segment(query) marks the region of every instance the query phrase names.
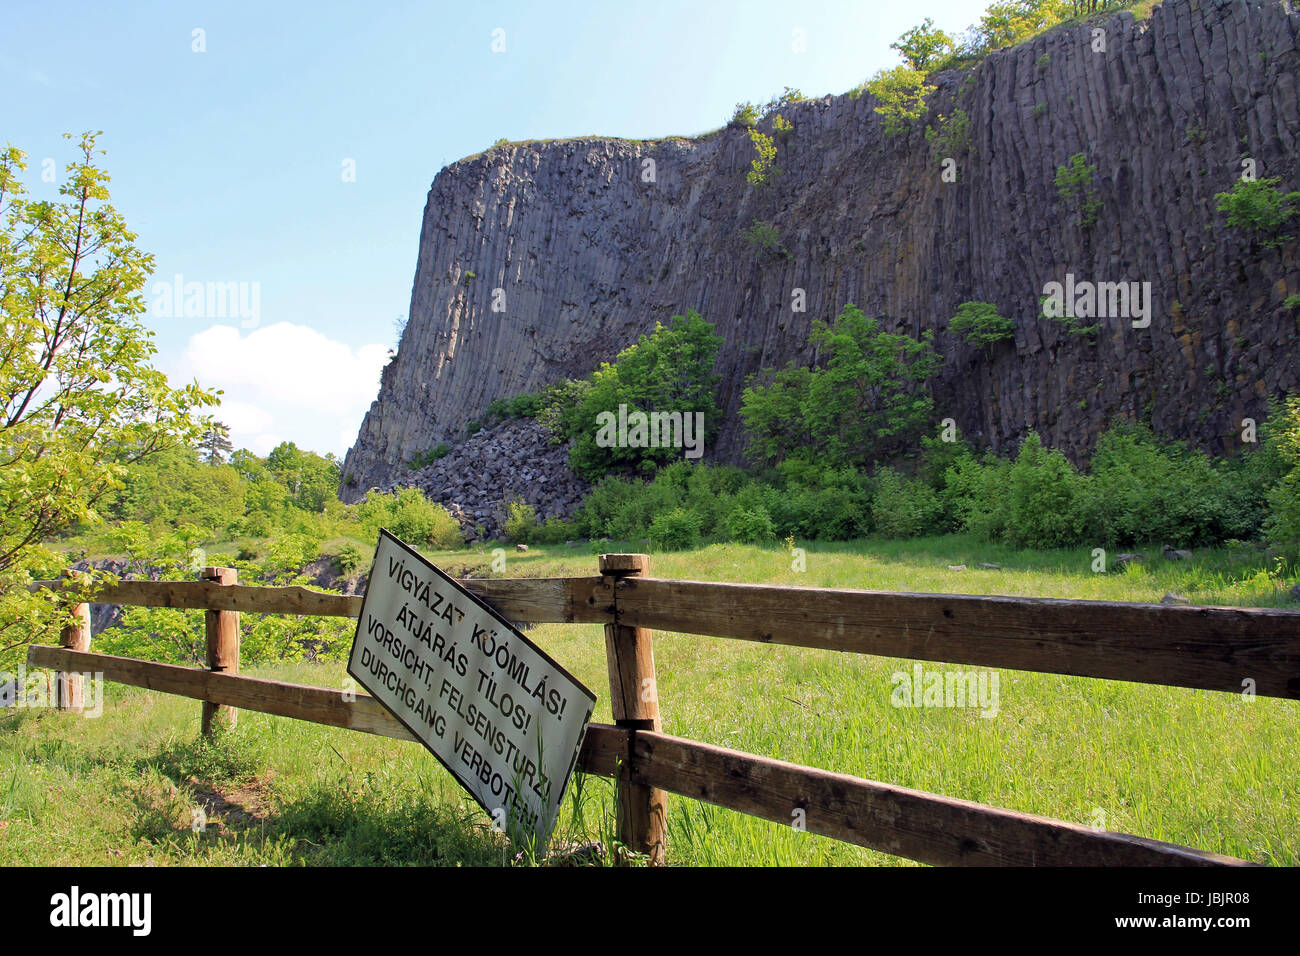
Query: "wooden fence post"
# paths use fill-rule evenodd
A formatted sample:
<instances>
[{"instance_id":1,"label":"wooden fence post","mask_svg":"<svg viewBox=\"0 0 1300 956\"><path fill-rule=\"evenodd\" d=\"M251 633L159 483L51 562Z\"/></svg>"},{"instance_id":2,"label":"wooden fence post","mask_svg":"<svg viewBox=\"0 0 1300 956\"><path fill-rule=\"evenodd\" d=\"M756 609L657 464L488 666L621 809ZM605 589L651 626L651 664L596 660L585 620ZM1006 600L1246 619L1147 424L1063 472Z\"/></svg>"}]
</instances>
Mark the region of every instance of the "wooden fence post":
<instances>
[{"instance_id":1,"label":"wooden fence post","mask_svg":"<svg viewBox=\"0 0 1300 956\"><path fill-rule=\"evenodd\" d=\"M641 730L657 731L661 729L651 630L614 623L604 625L612 711L616 725L631 732L633 744L628 753L635 753L635 731ZM666 791L631 782L628 778L629 768L624 766L618 781L618 832L620 841L633 851L647 854L652 865L662 865L665 857ZM602 554L599 558L599 571L615 584L615 606L617 610L617 584L620 579L645 574L649 568L649 556L644 554Z\"/></svg>"},{"instance_id":2,"label":"wooden fence post","mask_svg":"<svg viewBox=\"0 0 1300 956\"><path fill-rule=\"evenodd\" d=\"M72 612L77 621L61 629L61 647L79 651L89 651L91 642L91 620L89 603L78 603L72 607ZM56 672L55 676L57 700L58 710L82 713L84 709L84 679L81 673Z\"/></svg>"},{"instance_id":3,"label":"wooden fence post","mask_svg":"<svg viewBox=\"0 0 1300 956\"><path fill-rule=\"evenodd\" d=\"M235 611L206 610L205 618L207 665L209 670L238 675L240 659L240 628L239 613ZM233 729L237 722L237 709L226 705L220 705L204 701L202 705L202 733L205 738L211 739L218 724L227 729ZM223 585L233 585L237 583L238 573L234 568L208 567L201 572L201 579Z\"/></svg>"}]
</instances>

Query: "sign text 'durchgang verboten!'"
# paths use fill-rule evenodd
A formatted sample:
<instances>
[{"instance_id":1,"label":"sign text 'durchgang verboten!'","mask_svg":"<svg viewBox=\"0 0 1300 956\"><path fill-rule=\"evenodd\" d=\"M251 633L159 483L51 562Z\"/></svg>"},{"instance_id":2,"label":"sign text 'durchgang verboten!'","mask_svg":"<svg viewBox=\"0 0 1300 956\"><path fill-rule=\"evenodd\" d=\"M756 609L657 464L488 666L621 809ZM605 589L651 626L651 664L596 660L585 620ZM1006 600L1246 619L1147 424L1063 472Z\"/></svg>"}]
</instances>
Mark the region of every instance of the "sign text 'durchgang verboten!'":
<instances>
[{"instance_id":1,"label":"sign text 'durchgang verboten!'","mask_svg":"<svg viewBox=\"0 0 1300 956\"><path fill-rule=\"evenodd\" d=\"M595 702L596 696L488 606L386 530L381 534L362 606L348 672L428 747L506 833L519 840L535 834L538 851L546 847Z\"/></svg>"}]
</instances>

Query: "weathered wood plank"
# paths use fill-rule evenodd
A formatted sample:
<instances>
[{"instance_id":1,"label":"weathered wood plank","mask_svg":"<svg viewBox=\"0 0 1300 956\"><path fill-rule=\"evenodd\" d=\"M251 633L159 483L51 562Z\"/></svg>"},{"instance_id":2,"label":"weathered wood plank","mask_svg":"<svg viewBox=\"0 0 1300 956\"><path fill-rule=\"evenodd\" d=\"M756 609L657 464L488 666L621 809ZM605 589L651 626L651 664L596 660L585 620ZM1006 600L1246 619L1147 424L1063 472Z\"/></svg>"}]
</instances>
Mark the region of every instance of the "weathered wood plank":
<instances>
[{"instance_id":1,"label":"weathered wood plank","mask_svg":"<svg viewBox=\"0 0 1300 956\"><path fill-rule=\"evenodd\" d=\"M931 661L1016 669L1233 692L1241 692L1249 679L1258 695L1300 699L1300 612L1286 610L1154 605L1018 597L923 594L712 583L629 577L618 584L617 601L619 624L761 642Z\"/></svg>"},{"instance_id":2,"label":"weathered wood plank","mask_svg":"<svg viewBox=\"0 0 1300 956\"><path fill-rule=\"evenodd\" d=\"M228 675L237 675L240 668L241 631L238 611L208 610L205 614L205 638L208 670ZM201 726L203 736L211 738L219 726L229 730L237 726L238 709L204 700L202 705ZM239 574L235 568L208 567L202 573L201 580L214 582L225 587L236 586Z\"/></svg>"},{"instance_id":3,"label":"weathered wood plank","mask_svg":"<svg viewBox=\"0 0 1300 956\"><path fill-rule=\"evenodd\" d=\"M459 583L490 605L504 617L517 623L608 623L613 621L614 594L612 586L599 576L574 578L458 579Z\"/></svg>"},{"instance_id":4,"label":"weathered wood plank","mask_svg":"<svg viewBox=\"0 0 1300 956\"><path fill-rule=\"evenodd\" d=\"M114 585L103 585L94 593L93 603L257 613L276 613L357 618L363 597L328 594L299 586L273 587L239 585L223 586L208 581L123 581ZM461 579L460 583L515 623L606 623L612 620L613 590L599 577L576 578ZM33 589L69 590L65 582L43 581L32 584Z\"/></svg>"},{"instance_id":5,"label":"weathered wood plank","mask_svg":"<svg viewBox=\"0 0 1300 956\"><path fill-rule=\"evenodd\" d=\"M652 633L646 629L608 623L604 628L612 714L618 727L629 731L661 729ZM663 790L637 783L624 774L618 779L617 824L620 841L635 852L647 855L651 865L663 865L665 858L667 795ZM600 569L612 582L647 573L650 558L643 554L602 554L599 560Z\"/></svg>"},{"instance_id":6,"label":"weathered wood plank","mask_svg":"<svg viewBox=\"0 0 1300 956\"><path fill-rule=\"evenodd\" d=\"M106 680L220 704L403 740L417 741L416 737L369 694L218 673L198 669L33 644L29 649L28 662L31 666L86 673L101 673ZM629 733L613 726L593 723L588 728L578 765L583 772L604 776L615 776L619 763L627 763Z\"/></svg>"},{"instance_id":7,"label":"weathered wood plank","mask_svg":"<svg viewBox=\"0 0 1300 956\"><path fill-rule=\"evenodd\" d=\"M633 738L632 777L648 785L786 825L800 825L812 832L899 856L938 865L1091 866L1251 866L1250 862L1186 847L984 805L765 758L658 733L638 730Z\"/></svg>"}]
</instances>

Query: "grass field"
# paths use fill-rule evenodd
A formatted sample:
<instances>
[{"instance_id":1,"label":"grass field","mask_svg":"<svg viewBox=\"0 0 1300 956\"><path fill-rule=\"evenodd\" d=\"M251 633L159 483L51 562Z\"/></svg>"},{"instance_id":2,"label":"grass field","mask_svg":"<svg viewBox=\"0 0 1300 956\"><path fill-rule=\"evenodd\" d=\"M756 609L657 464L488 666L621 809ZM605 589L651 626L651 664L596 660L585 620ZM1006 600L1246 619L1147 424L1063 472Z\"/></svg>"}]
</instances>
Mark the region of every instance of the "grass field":
<instances>
[{"instance_id":1,"label":"grass field","mask_svg":"<svg viewBox=\"0 0 1300 956\"><path fill-rule=\"evenodd\" d=\"M986 719L975 709L893 707L891 674L911 668L909 662L657 632L654 645L665 731L741 750L985 803L1167 840L1271 864L1300 865L1300 704L1289 701L1002 670L998 716ZM216 746L198 745L199 702L108 684L104 714L98 720L45 711L8 709L0 718L0 864L383 864L462 865L511 863L515 857L490 830L488 819L420 746L243 711L238 729ZM841 587L1155 601L1171 590L1197 603L1295 607L1286 594L1295 577L1250 549L1207 551L1186 562L1150 561L1123 574L1093 575L1089 551L1025 553L952 536L903 542L864 541L808 547L805 572L795 572L787 550L731 544L651 557L655 576ZM668 861L680 865L898 864L904 861L677 797L669 797ZM544 625L529 635L599 695L596 720L609 720L603 640L599 625ZM587 777L570 794L555 843L610 841L612 784ZM594 547L508 550L505 576L595 573ZM259 676L340 687L342 664L301 664L251 672ZM452 571L489 565L493 555L484 549L433 555ZM1002 564L1000 571L947 569L981 562ZM197 834L191 826L200 807L208 825ZM600 550L638 550L607 543Z\"/></svg>"}]
</instances>

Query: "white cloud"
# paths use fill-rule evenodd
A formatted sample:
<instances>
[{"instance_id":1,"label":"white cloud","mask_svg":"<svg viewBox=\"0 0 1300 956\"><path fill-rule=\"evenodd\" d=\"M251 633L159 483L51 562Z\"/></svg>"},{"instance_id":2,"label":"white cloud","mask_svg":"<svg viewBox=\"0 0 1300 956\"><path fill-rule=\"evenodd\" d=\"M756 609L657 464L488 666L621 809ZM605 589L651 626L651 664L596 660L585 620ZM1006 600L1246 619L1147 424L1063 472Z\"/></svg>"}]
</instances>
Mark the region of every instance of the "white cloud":
<instances>
[{"instance_id":1,"label":"white cloud","mask_svg":"<svg viewBox=\"0 0 1300 956\"><path fill-rule=\"evenodd\" d=\"M281 441L283 435L305 449L343 454L355 439L362 418L378 391L380 372L387 359L387 346L372 343L355 348L330 338L310 327L283 322L244 333L232 326L215 325L190 337L178 375L181 380L196 378L203 387L223 389L222 405L214 414L230 427L232 443L263 455Z\"/></svg>"}]
</instances>

